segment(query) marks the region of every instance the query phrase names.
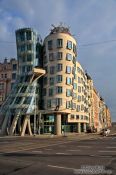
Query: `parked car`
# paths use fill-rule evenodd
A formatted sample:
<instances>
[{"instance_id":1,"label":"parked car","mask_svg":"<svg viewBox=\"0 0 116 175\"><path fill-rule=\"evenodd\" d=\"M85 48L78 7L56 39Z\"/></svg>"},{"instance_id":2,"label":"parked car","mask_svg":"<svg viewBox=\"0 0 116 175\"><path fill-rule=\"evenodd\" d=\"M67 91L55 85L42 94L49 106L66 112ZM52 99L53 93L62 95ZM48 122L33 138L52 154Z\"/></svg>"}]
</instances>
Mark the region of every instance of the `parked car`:
<instances>
[{"instance_id":1,"label":"parked car","mask_svg":"<svg viewBox=\"0 0 116 175\"><path fill-rule=\"evenodd\" d=\"M104 129L102 129L100 133L100 134L104 136L108 136L110 133L110 129L106 128Z\"/></svg>"}]
</instances>

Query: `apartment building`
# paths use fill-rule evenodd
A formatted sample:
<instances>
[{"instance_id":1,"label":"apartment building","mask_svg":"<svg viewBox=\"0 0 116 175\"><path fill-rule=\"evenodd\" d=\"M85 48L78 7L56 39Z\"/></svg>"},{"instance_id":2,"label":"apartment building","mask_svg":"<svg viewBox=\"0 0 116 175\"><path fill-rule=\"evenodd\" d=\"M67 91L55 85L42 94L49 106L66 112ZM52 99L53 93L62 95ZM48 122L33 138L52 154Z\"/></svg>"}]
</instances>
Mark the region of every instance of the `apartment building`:
<instances>
[{"instance_id":1,"label":"apartment building","mask_svg":"<svg viewBox=\"0 0 116 175\"><path fill-rule=\"evenodd\" d=\"M6 99L12 88L14 83L15 83L17 76L17 72L18 68L17 61L15 58L11 58L9 61L6 57L4 60L4 62L0 63L0 106L2 105L5 99Z\"/></svg>"}]
</instances>

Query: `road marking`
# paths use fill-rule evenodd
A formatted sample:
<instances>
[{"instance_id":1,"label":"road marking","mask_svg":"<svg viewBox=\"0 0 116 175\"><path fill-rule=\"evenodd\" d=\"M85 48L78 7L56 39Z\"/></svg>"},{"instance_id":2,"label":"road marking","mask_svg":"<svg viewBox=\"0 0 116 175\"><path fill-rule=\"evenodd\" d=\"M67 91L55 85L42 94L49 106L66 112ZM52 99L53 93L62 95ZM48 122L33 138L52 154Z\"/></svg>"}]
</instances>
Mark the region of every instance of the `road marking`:
<instances>
[{"instance_id":1,"label":"road marking","mask_svg":"<svg viewBox=\"0 0 116 175\"><path fill-rule=\"evenodd\" d=\"M82 145L76 147L79 147L82 148L80 147L85 148L91 148L91 146L82 146L84 145L80 146Z\"/></svg>"},{"instance_id":2,"label":"road marking","mask_svg":"<svg viewBox=\"0 0 116 175\"><path fill-rule=\"evenodd\" d=\"M72 154L66 153L59 153L61 152L55 154L60 155L70 155Z\"/></svg>"},{"instance_id":3,"label":"road marking","mask_svg":"<svg viewBox=\"0 0 116 175\"><path fill-rule=\"evenodd\" d=\"M43 151L31 151L34 153L43 153Z\"/></svg>"},{"instance_id":4,"label":"road marking","mask_svg":"<svg viewBox=\"0 0 116 175\"><path fill-rule=\"evenodd\" d=\"M115 152L116 154L116 151L107 150L109 151L104 150L101 150L97 152Z\"/></svg>"},{"instance_id":5,"label":"road marking","mask_svg":"<svg viewBox=\"0 0 116 175\"><path fill-rule=\"evenodd\" d=\"M47 149L47 148L43 150L49 151L54 150L49 148Z\"/></svg>"},{"instance_id":6,"label":"road marking","mask_svg":"<svg viewBox=\"0 0 116 175\"><path fill-rule=\"evenodd\" d=\"M65 150L68 151L73 151L71 152L76 151L82 151L80 150Z\"/></svg>"},{"instance_id":7,"label":"road marking","mask_svg":"<svg viewBox=\"0 0 116 175\"><path fill-rule=\"evenodd\" d=\"M76 170L73 168L64 167L60 166L48 165L48 167L56 168L63 169L72 170Z\"/></svg>"},{"instance_id":8,"label":"road marking","mask_svg":"<svg viewBox=\"0 0 116 175\"><path fill-rule=\"evenodd\" d=\"M116 147L108 146L110 147L106 147L106 148L111 149L111 148L116 149Z\"/></svg>"}]
</instances>

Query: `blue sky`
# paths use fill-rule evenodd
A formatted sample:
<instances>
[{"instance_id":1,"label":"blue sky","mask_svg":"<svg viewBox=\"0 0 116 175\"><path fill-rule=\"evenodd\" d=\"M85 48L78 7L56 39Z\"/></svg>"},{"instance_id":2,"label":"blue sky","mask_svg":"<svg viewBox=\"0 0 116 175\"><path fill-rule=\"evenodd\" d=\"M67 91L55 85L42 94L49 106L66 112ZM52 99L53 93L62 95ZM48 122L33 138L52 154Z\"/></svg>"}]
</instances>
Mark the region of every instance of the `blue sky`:
<instances>
[{"instance_id":1,"label":"blue sky","mask_svg":"<svg viewBox=\"0 0 116 175\"><path fill-rule=\"evenodd\" d=\"M43 39L49 32L51 28L51 24L57 25L61 22L69 26L72 33L76 39L78 43L78 59L82 65L85 70L89 73L94 80L94 83L101 95L105 100L111 111L113 121L116 121L116 40L116 0L0 0L0 61L6 57L16 57L15 34L15 30L22 27L33 27L39 32Z\"/></svg>"}]
</instances>

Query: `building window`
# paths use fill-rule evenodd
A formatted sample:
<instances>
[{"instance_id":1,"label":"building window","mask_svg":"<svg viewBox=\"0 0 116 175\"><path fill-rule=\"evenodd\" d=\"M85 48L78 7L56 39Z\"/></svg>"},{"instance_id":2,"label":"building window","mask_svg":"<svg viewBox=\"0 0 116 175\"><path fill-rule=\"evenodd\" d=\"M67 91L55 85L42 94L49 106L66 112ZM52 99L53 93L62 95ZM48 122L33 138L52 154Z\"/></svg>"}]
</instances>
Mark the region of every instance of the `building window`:
<instances>
[{"instance_id":1,"label":"building window","mask_svg":"<svg viewBox=\"0 0 116 175\"><path fill-rule=\"evenodd\" d=\"M27 40L31 40L31 32L29 30L27 33L26 31L26 36Z\"/></svg>"},{"instance_id":2,"label":"building window","mask_svg":"<svg viewBox=\"0 0 116 175\"><path fill-rule=\"evenodd\" d=\"M76 99L77 98L77 94L73 92L72 95L73 99Z\"/></svg>"},{"instance_id":3,"label":"building window","mask_svg":"<svg viewBox=\"0 0 116 175\"><path fill-rule=\"evenodd\" d=\"M22 100L22 97L17 97L15 103L16 104L20 104ZM24 102L25 102L25 101L24 100Z\"/></svg>"},{"instance_id":4,"label":"building window","mask_svg":"<svg viewBox=\"0 0 116 175\"><path fill-rule=\"evenodd\" d=\"M51 99L47 100L47 106L48 108L51 107L51 100L49 100Z\"/></svg>"},{"instance_id":5,"label":"building window","mask_svg":"<svg viewBox=\"0 0 116 175\"><path fill-rule=\"evenodd\" d=\"M72 42L71 41L67 41L67 49L70 49L71 51L72 47Z\"/></svg>"},{"instance_id":6,"label":"building window","mask_svg":"<svg viewBox=\"0 0 116 175\"><path fill-rule=\"evenodd\" d=\"M27 51L31 51L32 47L31 43L30 45L29 43L27 46Z\"/></svg>"},{"instance_id":7,"label":"building window","mask_svg":"<svg viewBox=\"0 0 116 175\"><path fill-rule=\"evenodd\" d=\"M5 74L5 78L7 78L7 74Z\"/></svg>"},{"instance_id":8,"label":"building window","mask_svg":"<svg viewBox=\"0 0 116 175\"><path fill-rule=\"evenodd\" d=\"M13 71L16 71L17 69L17 64L13 64L12 67Z\"/></svg>"},{"instance_id":9,"label":"building window","mask_svg":"<svg viewBox=\"0 0 116 175\"><path fill-rule=\"evenodd\" d=\"M73 51L76 55L77 54L76 47L76 46L73 42Z\"/></svg>"},{"instance_id":10,"label":"building window","mask_svg":"<svg viewBox=\"0 0 116 175\"><path fill-rule=\"evenodd\" d=\"M78 95L78 102L81 102L81 97L82 96Z\"/></svg>"},{"instance_id":11,"label":"building window","mask_svg":"<svg viewBox=\"0 0 116 175\"><path fill-rule=\"evenodd\" d=\"M71 85L71 78L70 77L66 77L66 84Z\"/></svg>"},{"instance_id":12,"label":"building window","mask_svg":"<svg viewBox=\"0 0 116 175\"><path fill-rule=\"evenodd\" d=\"M61 72L63 67L62 64L57 64L57 69L58 73L60 70Z\"/></svg>"},{"instance_id":13,"label":"building window","mask_svg":"<svg viewBox=\"0 0 116 175\"><path fill-rule=\"evenodd\" d=\"M50 74L54 74L55 72L55 68L56 67L52 66L50 68Z\"/></svg>"},{"instance_id":14,"label":"building window","mask_svg":"<svg viewBox=\"0 0 116 175\"><path fill-rule=\"evenodd\" d=\"M76 119L78 120L79 119L79 115L76 115Z\"/></svg>"},{"instance_id":15,"label":"building window","mask_svg":"<svg viewBox=\"0 0 116 175\"><path fill-rule=\"evenodd\" d=\"M80 112L80 105L77 105L77 112Z\"/></svg>"},{"instance_id":16,"label":"building window","mask_svg":"<svg viewBox=\"0 0 116 175\"><path fill-rule=\"evenodd\" d=\"M44 68L46 72L47 74L48 72L48 67L46 65Z\"/></svg>"},{"instance_id":17,"label":"building window","mask_svg":"<svg viewBox=\"0 0 116 175\"><path fill-rule=\"evenodd\" d=\"M53 61L54 59L54 54L53 53L49 53L49 61Z\"/></svg>"},{"instance_id":18,"label":"building window","mask_svg":"<svg viewBox=\"0 0 116 175\"><path fill-rule=\"evenodd\" d=\"M78 92L81 93L81 86L78 86Z\"/></svg>"},{"instance_id":19,"label":"building window","mask_svg":"<svg viewBox=\"0 0 116 175\"><path fill-rule=\"evenodd\" d=\"M72 55L68 53L66 55L66 60L71 61L72 59Z\"/></svg>"},{"instance_id":20,"label":"building window","mask_svg":"<svg viewBox=\"0 0 116 175\"><path fill-rule=\"evenodd\" d=\"M78 77L78 83L81 83L81 79L82 78Z\"/></svg>"},{"instance_id":21,"label":"building window","mask_svg":"<svg viewBox=\"0 0 116 175\"><path fill-rule=\"evenodd\" d=\"M1 74L1 78L3 78L3 74Z\"/></svg>"},{"instance_id":22,"label":"building window","mask_svg":"<svg viewBox=\"0 0 116 175\"><path fill-rule=\"evenodd\" d=\"M61 93L63 92L63 88L61 86L57 86L56 89L56 93L60 94Z\"/></svg>"},{"instance_id":23,"label":"building window","mask_svg":"<svg viewBox=\"0 0 116 175\"><path fill-rule=\"evenodd\" d=\"M27 61L30 62L32 61L32 55L31 54L27 54Z\"/></svg>"},{"instance_id":24,"label":"building window","mask_svg":"<svg viewBox=\"0 0 116 175\"><path fill-rule=\"evenodd\" d=\"M71 73L71 67L70 66L66 66L66 73L70 73L69 74Z\"/></svg>"},{"instance_id":25,"label":"building window","mask_svg":"<svg viewBox=\"0 0 116 175\"><path fill-rule=\"evenodd\" d=\"M54 77L50 77L49 81L50 85L54 85Z\"/></svg>"},{"instance_id":26,"label":"building window","mask_svg":"<svg viewBox=\"0 0 116 175\"><path fill-rule=\"evenodd\" d=\"M57 60L62 60L63 56L63 53L61 52L57 52Z\"/></svg>"},{"instance_id":27,"label":"building window","mask_svg":"<svg viewBox=\"0 0 116 175\"><path fill-rule=\"evenodd\" d=\"M12 73L12 80L15 80L16 78L16 73Z\"/></svg>"},{"instance_id":28,"label":"building window","mask_svg":"<svg viewBox=\"0 0 116 175\"><path fill-rule=\"evenodd\" d=\"M54 49L53 48L53 41L51 40L49 41L48 42L48 50Z\"/></svg>"},{"instance_id":29,"label":"building window","mask_svg":"<svg viewBox=\"0 0 116 175\"><path fill-rule=\"evenodd\" d=\"M25 45L21 45L21 52L24 52L25 50Z\"/></svg>"},{"instance_id":30,"label":"building window","mask_svg":"<svg viewBox=\"0 0 116 175\"><path fill-rule=\"evenodd\" d=\"M62 98L56 98L56 105L58 106L62 106Z\"/></svg>"},{"instance_id":31,"label":"building window","mask_svg":"<svg viewBox=\"0 0 116 175\"><path fill-rule=\"evenodd\" d=\"M54 90L55 89L51 88L49 90L49 96L53 96Z\"/></svg>"},{"instance_id":32,"label":"building window","mask_svg":"<svg viewBox=\"0 0 116 175\"><path fill-rule=\"evenodd\" d=\"M44 77L43 80L43 84L46 85L47 85L47 77Z\"/></svg>"},{"instance_id":33,"label":"building window","mask_svg":"<svg viewBox=\"0 0 116 175\"><path fill-rule=\"evenodd\" d=\"M61 83L62 81L62 75L57 75L56 77L57 83Z\"/></svg>"},{"instance_id":34,"label":"building window","mask_svg":"<svg viewBox=\"0 0 116 175\"><path fill-rule=\"evenodd\" d=\"M76 117L72 114L70 117L70 119L74 119Z\"/></svg>"},{"instance_id":35,"label":"building window","mask_svg":"<svg viewBox=\"0 0 116 175\"><path fill-rule=\"evenodd\" d=\"M81 107L81 111L84 111L84 105L82 103Z\"/></svg>"},{"instance_id":36,"label":"building window","mask_svg":"<svg viewBox=\"0 0 116 175\"><path fill-rule=\"evenodd\" d=\"M43 96L46 96L47 92L46 94L46 88L43 88Z\"/></svg>"},{"instance_id":37,"label":"building window","mask_svg":"<svg viewBox=\"0 0 116 175\"><path fill-rule=\"evenodd\" d=\"M4 83L0 83L0 90L3 90L4 88Z\"/></svg>"},{"instance_id":38,"label":"building window","mask_svg":"<svg viewBox=\"0 0 116 175\"><path fill-rule=\"evenodd\" d=\"M66 95L67 97L71 96L71 90L70 89L66 89Z\"/></svg>"},{"instance_id":39,"label":"building window","mask_svg":"<svg viewBox=\"0 0 116 175\"><path fill-rule=\"evenodd\" d=\"M62 48L63 46L63 39L57 39L57 48Z\"/></svg>"},{"instance_id":40,"label":"building window","mask_svg":"<svg viewBox=\"0 0 116 175\"><path fill-rule=\"evenodd\" d=\"M77 84L75 82L73 85L73 89L76 90L77 88Z\"/></svg>"},{"instance_id":41,"label":"building window","mask_svg":"<svg viewBox=\"0 0 116 175\"><path fill-rule=\"evenodd\" d=\"M66 107L67 109L71 108L71 102L69 101L66 102Z\"/></svg>"},{"instance_id":42,"label":"building window","mask_svg":"<svg viewBox=\"0 0 116 175\"><path fill-rule=\"evenodd\" d=\"M27 72L33 71L32 70L32 66L30 65L28 66L27 67Z\"/></svg>"},{"instance_id":43,"label":"building window","mask_svg":"<svg viewBox=\"0 0 116 175\"><path fill-rule=\"evenodd\" d=\"M76 103L72 103L72 109L76 109Z\"/></svg>"}]
</instances>

